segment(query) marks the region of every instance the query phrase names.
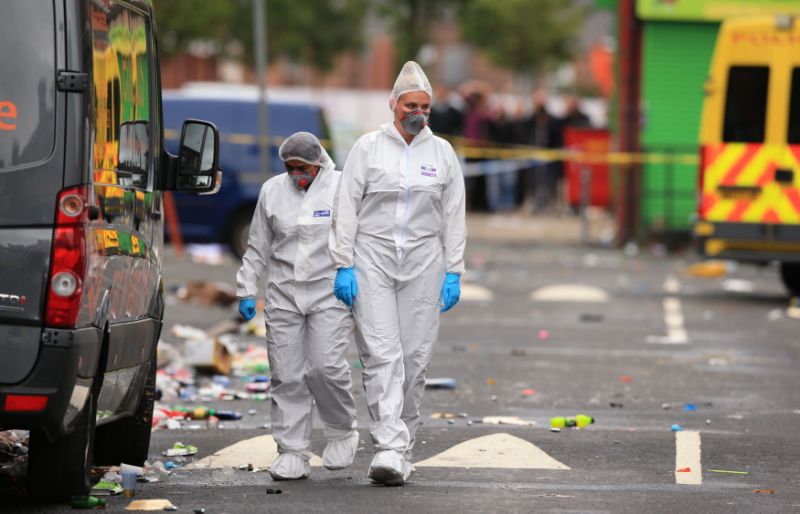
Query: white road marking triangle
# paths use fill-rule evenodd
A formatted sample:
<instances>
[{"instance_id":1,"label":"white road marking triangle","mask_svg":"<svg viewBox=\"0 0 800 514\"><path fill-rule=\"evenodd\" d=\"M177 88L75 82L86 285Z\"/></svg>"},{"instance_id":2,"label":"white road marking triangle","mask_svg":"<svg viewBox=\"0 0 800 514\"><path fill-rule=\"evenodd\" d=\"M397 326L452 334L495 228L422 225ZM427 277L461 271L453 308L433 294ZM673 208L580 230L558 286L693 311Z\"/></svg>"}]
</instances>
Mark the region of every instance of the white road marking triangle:
<instances>
[{"instance_id":1,"label":"white road marking triangle","mask_svg":"<svg viewBox=\"0 0 800 514\"><path fill-rule=\"evenodd\" d=\"M268 468L278 455L276 443L271 435L264 435L241 441L222 449L207 457L186 466L187 469L217 469L233 467L238 467L244 464L251 464L259 468ZM322 466L322 459L313 453L310 460L311 466Z\"/></svg>"},{"instance_id":2,"label":"white road marking triangle","mask_svg":"<svg viewBox=\"0 0 800 514\"><path fill-rule=\"evenodd\" d=\"M576 284L562 284L543 287L532 292L530 296L531 300L538 301L561 302L595 302L600 303L607 302L609 298L607 293L601 289L595 287Z\"/></svg>"},{"instance_id":3,"label":"white road marking triangle","mask_svg":"<svg viewBox=\"0 0 800 514\"><path fill-rule=\"evenodd\" d=\"M490 301L494 299L493 293L488 289L482 286L465 283L461 285L461 292L460 299L463 301Z\"/></svg>"},{"instance_id":4,"label":"white road marking triangle","mask_svg":"<svg viewBox=\"0 0 800 514\"><path fill-rule=\"evenodd\" d=\"M447 450L421 462L414 463L414 467L476 468L529 469L546 469L569 470L569 467L554 459L545 452L532 443L506 433L498 433L484 436L466 441L456 445Z\"/></svg>"}]
</instances>

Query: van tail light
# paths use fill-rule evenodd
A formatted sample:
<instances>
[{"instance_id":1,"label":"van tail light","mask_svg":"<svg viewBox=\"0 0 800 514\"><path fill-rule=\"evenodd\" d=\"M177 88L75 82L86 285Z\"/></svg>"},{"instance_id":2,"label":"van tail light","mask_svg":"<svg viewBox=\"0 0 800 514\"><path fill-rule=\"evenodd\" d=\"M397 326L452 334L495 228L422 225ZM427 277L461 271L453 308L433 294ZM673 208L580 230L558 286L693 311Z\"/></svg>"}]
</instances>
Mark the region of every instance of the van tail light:
<instances>
[{"instance_id":1,"label":"van tail light","mask_svg":"<svg viewBox=\"0 0 800 514\"><path fill-rule=\"evenodd\" d=\"M697 176L697 215L699 221L705 219L704 200L704 180L706 165L706 145L701 145L699 149L699 166Z\"/></svg>"},{"instance_id":2,"label":"van tail light","mask_svg":"<svg viewBox=\"0 0 800 514\"><path fill-rule=\"evenodd\" d=\"M51 263L49 273L49 283L45 319L48 326L63 328L74 328L80 308L86 268L86 225L88 221L88 208L89 186L79 186L66 189L60 192L58 197Z\"/></svg>"},{"instance_id":3,"label":"van tail light","mask_svg":"<svg viewBox=\"0 0 800 514\"><path fill-rule=\"evenodd\" d=\"M44 395L24 395L8 394L5 398L3 410L7 412L36 412L44 410L48 402L48 397Z\"/></svg>"}]
</instances>

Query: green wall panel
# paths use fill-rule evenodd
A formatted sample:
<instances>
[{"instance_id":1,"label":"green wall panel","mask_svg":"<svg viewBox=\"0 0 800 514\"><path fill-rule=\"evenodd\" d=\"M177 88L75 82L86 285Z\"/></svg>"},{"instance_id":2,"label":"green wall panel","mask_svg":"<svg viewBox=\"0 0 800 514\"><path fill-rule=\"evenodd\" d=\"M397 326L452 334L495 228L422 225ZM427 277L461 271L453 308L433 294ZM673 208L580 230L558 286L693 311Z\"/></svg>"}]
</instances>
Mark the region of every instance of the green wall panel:
<instances>
[{"instance_id":1,"label":"green wall panel","mask_svg":"<svg viewBox=\"0 0 800 514\"><path fill-rule=\"evenodd\" d=\"M703 95L703 85L706 79L719 24L708 23L645 22L643 37L642 88L643 121L641 143L645 151L664 153L697 154L699 129ZM639 227L646 233L674 230L682 231L690 229L691 217L695 210L697 169L695 165L660 164L644 165L641 213L643 226Z\"/></svg>"}]
</instances>

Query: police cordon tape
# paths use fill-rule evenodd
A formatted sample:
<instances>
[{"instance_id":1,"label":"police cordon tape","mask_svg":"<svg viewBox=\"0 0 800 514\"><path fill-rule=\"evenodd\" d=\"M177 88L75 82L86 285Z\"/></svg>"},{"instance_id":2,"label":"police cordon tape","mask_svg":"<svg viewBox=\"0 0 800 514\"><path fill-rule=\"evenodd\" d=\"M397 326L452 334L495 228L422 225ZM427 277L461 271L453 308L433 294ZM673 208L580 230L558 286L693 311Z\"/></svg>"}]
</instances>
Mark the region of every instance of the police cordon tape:
<instances>
[{"instance_id":1,"label":"police cordon tape","mask_svg":"<svg viewBox=\"0 0 800 514\"><path fill-rule=\"evenodd\" d=\"M697 165L699 161L698 156L690 153L666 152L649 152L589 151L573 148L550 149L526 145L491 146L493 142L487 142L482 145L477 145L463 137L448 137L458 156L467 161L462 164L465 177L490 175L538 167L550 162L568 162L585 166L601 165L668 164ZM240 145L256 145L259 139L257 135L238 133L221 135L221 142ZM177 140L180 132L165 128L165 138L169 140ZM284 137L270 137L271 144L277 146L283 142ZM321 143L327 148L331 148L332 141L322 138ZM469 162L474 159L481 161Z\"/></svg>"}]
</instances>

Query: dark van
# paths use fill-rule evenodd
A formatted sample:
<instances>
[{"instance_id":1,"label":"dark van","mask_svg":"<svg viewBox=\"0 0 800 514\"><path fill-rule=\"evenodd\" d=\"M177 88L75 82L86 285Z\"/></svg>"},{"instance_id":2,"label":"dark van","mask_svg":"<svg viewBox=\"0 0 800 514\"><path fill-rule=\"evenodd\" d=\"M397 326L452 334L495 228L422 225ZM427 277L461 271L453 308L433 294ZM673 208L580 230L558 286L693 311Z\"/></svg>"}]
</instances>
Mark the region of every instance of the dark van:
<instances>
[{"instance_id":1,"label":"dark van","mask_svg":"<svg viewBox=\"0 0 800 514\"><path fill-rule=\"evenodd\" d=\"M236 256L241 257L245 251L249 227L261 187L266 177L260 171L260 158L258 140L258 109L255 95L248 97L234 94L210 93L205 90L183 91L166 92L163 99L165 132L168 149L177 148L180 125L187 116L197 116L214 123L220 131L221 166L225 171L221 192L213 198L175 193L175 203L183 241L203 243L218 242L228 243ZM278 141L298 131L307 131L317 136L330 151L329 133L321 107L312 103L271 101L268 105L269 134L272 141L269 163L271 175L285 171L277 153Z\"/></svg>"},{"instance_id":2,"label":"dark van","mask_svg":"<svg viewBox=\"0 0 800 514\"><path fill-rule=\"evenodd\" d=\"M29 490L36 499L61 499L89 492L91 464L142 463L147 458L155 389L156 351L164 308L161 271L163 240L163 192L172 189L196 194L216 192L221 180L218 168L218 130L210 123L189 120L183 124L178 158L164 151L158 59L151 3L144 0L3 0L0 21L0 175L0 429L30 429Z\"/></svg>"}]
</instances>

